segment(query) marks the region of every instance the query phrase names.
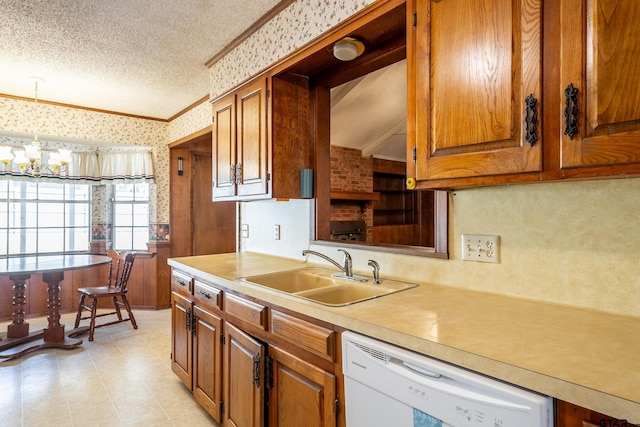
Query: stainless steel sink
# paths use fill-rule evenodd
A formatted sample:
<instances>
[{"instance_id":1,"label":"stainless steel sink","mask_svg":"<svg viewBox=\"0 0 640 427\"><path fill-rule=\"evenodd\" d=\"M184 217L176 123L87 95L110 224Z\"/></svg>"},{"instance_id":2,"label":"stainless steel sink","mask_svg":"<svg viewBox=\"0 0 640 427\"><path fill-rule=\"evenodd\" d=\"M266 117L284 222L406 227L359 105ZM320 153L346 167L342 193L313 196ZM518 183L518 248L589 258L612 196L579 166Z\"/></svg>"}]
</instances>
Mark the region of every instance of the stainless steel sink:
<instances>
[{"instance_id":1,"label":"stainless steel sink","mask_svg":"<svg viewBox=\"0 0 640 427\"><path fill-rule=\"evenodd\" d=\"M298 269L244 277L238 279L247 283L262 286L322 304L332 306L343 306L387 295L416 287L418 284L392 280L382 280L382 284L373 284L371 278L363 278L367 281L360 282L333 276L337 272L334 270L315 267L306 267Z\"/></svg>"}]
</instances>

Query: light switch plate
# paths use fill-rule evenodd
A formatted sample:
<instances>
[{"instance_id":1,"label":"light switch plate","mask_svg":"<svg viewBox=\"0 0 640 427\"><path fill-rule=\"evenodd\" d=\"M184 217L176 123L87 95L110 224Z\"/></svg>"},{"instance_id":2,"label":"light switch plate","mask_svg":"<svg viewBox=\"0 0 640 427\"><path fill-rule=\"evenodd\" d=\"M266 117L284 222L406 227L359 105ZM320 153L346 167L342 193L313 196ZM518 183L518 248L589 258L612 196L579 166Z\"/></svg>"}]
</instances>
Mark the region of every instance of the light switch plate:
<instances>
[{"instance_id":1,"label":"light switch plate","mask_svg":"<svg viewBox=\"0 0 640 427\"><path fill-rule=\"evenodd\" d=\"M249 225L247 224L242 224L241 227L241 237L244 238L248 238L249 236Z\"/></svg>"},{"instance_id":2,"label":"light switch plate","mask_svg":"<svg viewBox=\"0 0 640 427\"><path fill-rule=\"evenodd\" d=\"M473 261L491 263L499 263L500 247L500 236L492 235L462 234L462 260L469 261Z\"/></svg>"}]
</instances>

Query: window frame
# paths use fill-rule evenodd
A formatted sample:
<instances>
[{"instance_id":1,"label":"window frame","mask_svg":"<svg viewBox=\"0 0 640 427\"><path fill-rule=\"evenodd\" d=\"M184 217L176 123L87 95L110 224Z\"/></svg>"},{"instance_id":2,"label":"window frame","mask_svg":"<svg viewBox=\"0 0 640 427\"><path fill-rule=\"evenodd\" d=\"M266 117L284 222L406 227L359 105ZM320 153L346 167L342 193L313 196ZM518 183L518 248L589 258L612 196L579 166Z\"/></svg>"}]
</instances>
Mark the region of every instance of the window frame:
<instances>
[{"instance_id":1,"label":"window frame","mask_svg":"<svg viewBox=\"0 0 640 427\"><path fill-rule=\"evenodd\" d=\"M122 251L146 251L148 247L143 247L149 244L150 216L150 185L148 182L136 183L128 182L126 183L115 183L111 184L112 197L110 198L111 204L112 223L111 230L112 247L117 250ZM131 206L131 220L129 225L118 225L118 206ZM134 186L133 196L129 199L118 199L118 186ZM121 245L117 240L118 231L124 229L131 230L131 239L128 245ZM146 221L145 225L138 225L136 219L136 206L146 206ZM145 236L145 242L143 246L136 247L136 231L144 230L142 234ZM146 192L137 192L136 186L146 185ZM143 198L145 193L147 198Z\"/></svg>"},{"instance_id":2,"label":"window frame","mask_svg":"<svg viewBox=\"0 0 640 427\"><path fill-rule=\"evenodd\" d=\"M0 256L12 257L44 255L57 255L67 253L87 253L91 238L92 209L93 205L91 191L88 187L84 193L85 198L78 198L76 187L90 185L64 182L52 182L44 180L20 180L6 179L0 181L0 217ZM62 216L62 225L43 224L44 215L55 210L54 205L62 205L62 210L55 214ZM62 244L62 250L46 250L46 240L51 237L47 232L53 232L59 236L55 243ZM19 251L12 251L12 239L19 235ZM60 187L61 192L55 191L47 193L45 188L52 185ZM84 224L76 225L74 219L77 215L84 216ZM74 243L76 239L83 235L87 237L81 250L82 242ZM12 213L21 217L12 224ZM84 206L84 212L77 213L76 206ZM20 204L17 208L10 205ZM20 188L11 188L16 185Z\"/></svg>"}]
</instances>

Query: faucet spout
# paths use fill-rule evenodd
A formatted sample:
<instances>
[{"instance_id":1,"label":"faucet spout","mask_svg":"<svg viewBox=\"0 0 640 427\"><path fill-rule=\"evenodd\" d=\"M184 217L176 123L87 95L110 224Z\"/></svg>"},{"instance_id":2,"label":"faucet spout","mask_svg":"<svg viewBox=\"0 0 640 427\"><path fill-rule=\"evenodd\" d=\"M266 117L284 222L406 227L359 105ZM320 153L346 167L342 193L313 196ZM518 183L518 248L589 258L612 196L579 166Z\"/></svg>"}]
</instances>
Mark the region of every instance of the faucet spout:
<instances>
[{"instance_id":1,"label":"faucet spout","mask_svg":"<svg viewBox=\"0 0 640 427\"><path fill-rule=\"evenodd\" d=\"M337 262L329 257L319 252L318 252L311 250L303 250L302 253L303 256L314 255L323 259L331 263L342 271L347 275L346 272L345 268Z\"/></svg>"},{"instance_id":2,"label":"faucet spout","mask_svg":"<svg viewBox=\"0 0 640 427\"><path fill-rule=\"evenodd\" d=\"M303 250L302 253L303 256L314 255L319 257L329 262L334 265L344 273L342 274L335 273L331 276L361 282L365 282L367 279L361 276L354 275L352 269L352 257L346 250L342 249L337 249L344 253L344 265L340 265L339 263L327 256L319 252L311 250Z\"/></svg>"},{"instance_id":3,"label":"faucet spout","mask_svg":"<svg viewBox=\"0 0 640 427\"><path fill-rule=\"evenodd\" d=\"M344 253L344 266L342 269L347 277L351 277L353 276L352 267L352 258L350 254L347 251L343 249L338 249L338 251L340 251Z\"/></svg>"}]
</instances>

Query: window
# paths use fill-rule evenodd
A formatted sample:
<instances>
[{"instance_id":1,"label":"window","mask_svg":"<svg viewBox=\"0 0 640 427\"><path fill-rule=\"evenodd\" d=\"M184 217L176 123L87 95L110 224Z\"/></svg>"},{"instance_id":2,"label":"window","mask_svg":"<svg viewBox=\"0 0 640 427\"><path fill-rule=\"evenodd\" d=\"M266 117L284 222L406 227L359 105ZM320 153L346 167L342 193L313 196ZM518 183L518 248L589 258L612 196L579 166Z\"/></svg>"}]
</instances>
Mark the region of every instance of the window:
<instances>
[{"instance_id":1,"label":"window","mask_svg":"<svg viewBox=\"0 0 640 427\"><path fill-rule=\"evenodd\" d=\"M0 180L0 256L42 254L87 251L90 239L91 209L90 185L64 184L43 182Z\"/></svg>"},{"instance_id":2,"label":"window","mask_svg":"<svg viewBox=\"0 0 640 427\"><path fill-rule=\"evenodd\" d=\"M140 183L136 184L113 184L113 247L118 250L141 250L146 251L149 234L149 183Z\"/></svg>"}]
</instances>

